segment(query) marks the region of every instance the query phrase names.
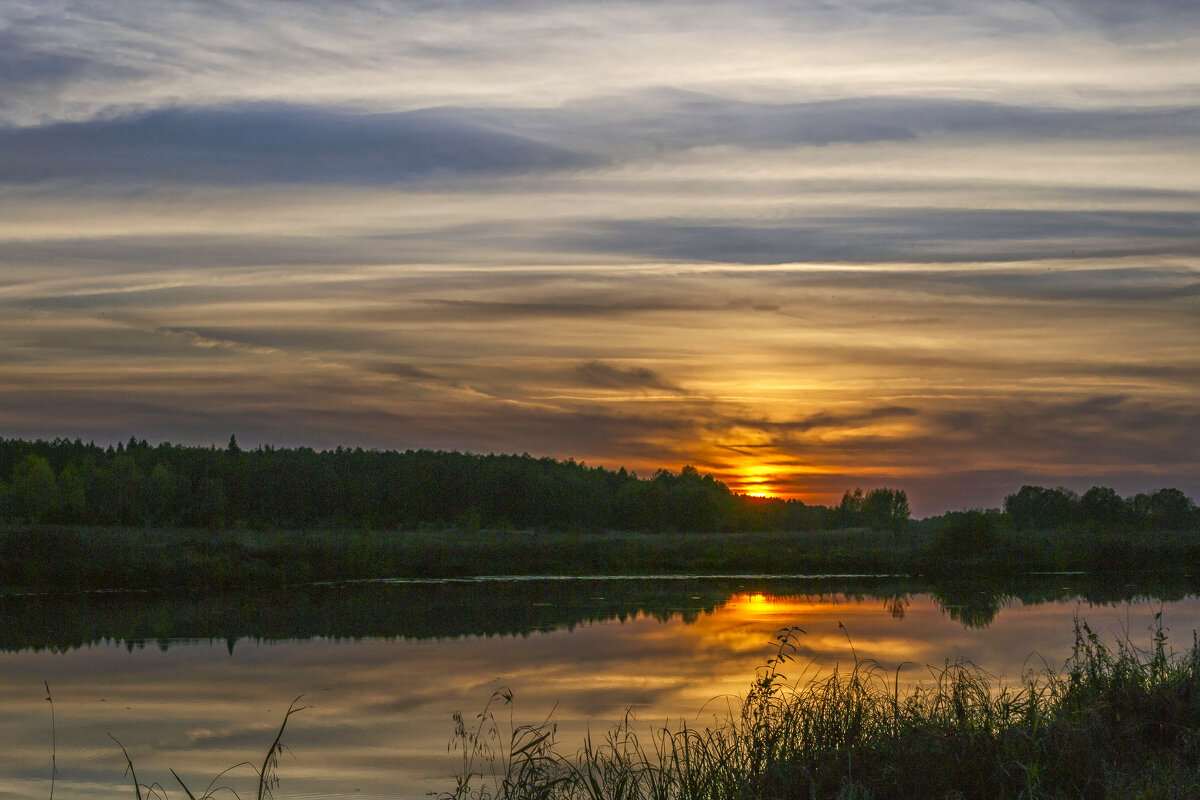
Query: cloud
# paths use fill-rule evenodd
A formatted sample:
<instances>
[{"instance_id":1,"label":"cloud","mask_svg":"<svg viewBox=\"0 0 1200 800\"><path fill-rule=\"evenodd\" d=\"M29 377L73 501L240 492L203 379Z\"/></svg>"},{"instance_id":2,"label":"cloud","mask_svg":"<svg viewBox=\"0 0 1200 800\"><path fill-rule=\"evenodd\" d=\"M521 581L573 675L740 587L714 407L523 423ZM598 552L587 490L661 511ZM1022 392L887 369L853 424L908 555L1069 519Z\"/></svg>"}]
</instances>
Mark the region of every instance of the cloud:
<instances>
[{"instance_id":1,"label":"cloud","mask_svg":"<svg viewBox=\"0 0 1200 800\"><path fill-rule=\"evenodd\" d=\"M451 105L552 106L566 99L658 87L715 88L758 96L848 97L874 93L909 95L931 85L952 96L1081 98L1110 87L1133 104L1145 104L1146 93L1188 83L1191 49L1182 31L1194 30L1197 14L1185 0L1132 5L1115 2L998 2L966 5L949 1L805 4L793 7L767 2L700 2L619 4L520 2L505 3L343 2L335 15L321 2L268 3L232 0L216 7L179 0L165 0L150 15L133 0L71 2L71 14L55 13L44 4L13 2L5 6L9 48L54 54L88 66L78 74L55 63L35 64L24 71L21 85L71 71L70 80L21 109L20 120L84 118L122 108L154 108L186 100L196 104L242 103L266 98L308 106L338 98L375 111ZM137 80L105 76L106 68L139 70Z\"/></svg>"},{"instance_id":2,"label":"cloud","mask_svg":"<svg viewBox=\"0 0 1200 800\"><path fill-rule=\"evenodd\" d=\"M799 145L822 146L838 143L861 144L887 142L903 143L922 138L954 136L984 142L1185 139L1200 135L1200 109L1191 106L1144 109L1109 108L1081 109L931 97L855 97L803 102L763 102L664 87L634 91L617 96L577 99L554 110L449 108L440 113L470 124L492 127L561 142L610 156L658 153L667 150L728 146L756 149L781 149Z\"/></svg>"},{"instance_id":3,"label":"cloud","mask_svg":"<svg viewBox=\"0 0 1200 800\"><path fill-rule=\"evenodd\" d=\"M990 487L1052 474L1060 480L1190 480L1194 487L1199 366L1194 345L1200 265L1196 142L1200 121L1194 73L1194 3L1156 0L1149 8L1108 1L779 3L346 2L332 15L324 2L163 2L152 15L133 0L76 0L65 15L39 3L14 0L0 21L0 424L12 435L107 437L257 443L525 451L647 470L708 459L728 470L776 459L800 493L882 485L918 486L928 505L965 496L971 475Z\"/></svg>"},{"instance_id":4,"label":"cloud","mask_svg":"<svg viewBox=\"0 0 1200 800\"><path fill-rule=\"evenodd\" d=\"M1060 5L1083 17L1093 19L1107 30L1114 33L1135 31L1160 30L1170 26L1183 25L1200 21L1200 11L1194 3L1187 0L1151 0L1133 5L1115 0L1067 0ZM1058 3L1045 3L1050 8Z\"/></svg>"},{"instance_id":5,"label":"cloud","mask_svg":"<svg viewBox=\"0 0 1200 800\"><path fill-rule=\"evenodd\" d=\"M675 393L683 393L683 389L665 380L654 371L644 367L619 368L595 359L578 365L574 371L575 377L588 387L605 389L640 390L660 390Z\"/></svg>"},{"instance_id":6,"label":"cloud","mask_svg":"<svg viewBox=\"0 0 1200 800\"><path fill-rule=\"evenodd\" d=\"M854 263L907 262L1020 261L1062 257L1183 254L1200 256L1200 214L1185 212L1086 212L932 208L850 213L840 216L801 217L781 222L714 220L706 224L697 221L657 220L597 221L547 235L548 243L561 249L609 253L619 252L660 259L755 264L834 261Z\"/></svg>"},{"instance_id":7,"label":"cloud","mask_svg":"<svg viewBox=\"0 0 1200 800\"><path fill-rule=\"evenodd\" d=\"M255 106L235 108L172 108L134 116L0 131L0 182L25 183L54 180L115 182L146 181L236 185L260 183L307 183L388 184L434 174L477 174L555 170L595 165L597 160L551 145L445 118L436 112L385 114L358 114L327 109L284 106Z\"/></svg>"},{"instance_id":8,"label":"cloud","mask_svg":"<svg viewBox=\"0 0 1200 800\"><path fill-rule=\"evenodd\" d=\"M74 52L66 52L49 45L32 33L19 26L3 27L4 19L0 16L0 112L5 116L20 116L37 113L53 102L56 94L73 83L88 80L132 80L146 74L134 67L109 63Z\"/></svg>"},{"instance_id":9,"label":"cloud","mask_svg":"<svg viewBox=\"0 0 1200 800\"><path fill-rule=\"evenodd\" d=\"M591 276L590 285L578 287L574 292L555 291L542 299L519 302L433 298L421 300L422 304L434 307L441 317L445 312L467 314L473 319L574 319L668 312L728 311L742 309L761 311L777 311L780 307L769 298L736 297L728 299L713 298L703 293L704 286L687 286L678 282L670 296L647 297L644 293L606 284L617 282L604 280L602 276ZM548 282L554 272L542 274L542 280ZM571 272L561 272L562 277L569 277ZM654 281L653 276L646 276L647 281ZM479 286L484 291L493 287Z\"/></svg>"},{"instance_id":10,"label":"cloud","mask_svg":"<svg viewBox=\"0 0 1200 800\"><path fill-rule=\"evenodd\" d=\"M437 375L404 362L377 362L366 365L367 369L380 374L395 377L420 381L434 381L441 380Z\"/></svg>"},{"instance_id":11,"label":"cloud","mask_svg":"<svg viewBox=\"0 0 1200 800\"><path fill-rule=\"evenodd\" d=\"M857 428L886 420L918 416L919 412L916 408L901 406L881 406L852 413L843 413L821 412L795 421L759 423L759 427L768 430L806 433L818 430Z\"/></svg>"},{"instance_id":12,"label":"cloud","mask_svg":"<svg viewBox=\"0 0 1200 800\"><path fill-rule=\"evenodd\" d=\"M881 290L944 296L1045 301L1101 301L1125 304L1183 300L1200 294L1200 269L1184 266L1129 266L1084 267L1090 261L1081 259L1037 268L1033 265L1000 266L991 264L966 269L953 267L884 269L867 272L857 270L812 268L774 271L765 266L761 276L792 287L847 289L870 287Z\"/></svg>"},{"instance_id":13,"label":"cloud","mask_svg":"<svg viewBox=\"0 0 1200 800\"><path fill-rule=\"evenodd\" d=\"M167 108L140 114L22 128L0 129L0 182L21 184L55 180L114 182L177 182L242 186L264 183L387 185L432 176L532 173L585 168L671 150L724 146L773 149L839 143L904 142L924 137L953 135L983 142L1051 139L1124 141L1200 136L1200 110L1191 107L1143 110L1077 110L923 98L859 98L803 103L762 103L679 91L657 91L592 101L580 101L552 110L440 108L398 113L358 113L327 108L274 104Z\"/></svg>"}]
</instances>

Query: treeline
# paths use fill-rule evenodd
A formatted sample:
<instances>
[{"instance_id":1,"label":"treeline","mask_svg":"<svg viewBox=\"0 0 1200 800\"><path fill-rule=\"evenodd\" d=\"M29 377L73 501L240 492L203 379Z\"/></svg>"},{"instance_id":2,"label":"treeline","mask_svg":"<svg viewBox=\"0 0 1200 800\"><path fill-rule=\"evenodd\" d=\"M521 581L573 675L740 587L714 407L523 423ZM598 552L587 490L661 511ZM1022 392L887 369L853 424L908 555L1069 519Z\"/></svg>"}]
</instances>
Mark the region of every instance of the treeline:
<instances>
[{"instance_id":1,"label":"treeline","mask_svg":"<svg viewBox=\"0 0 1200 800\"><path fill-rule=\"evenodd\" d=\"M1165 488L1153 493L1139 493L1124 499L1112 488L1093 487L1081 495L1064 488L1046 488L1027 485L1005 499L1004 513L1013 527L1018 530L1078 527L1087 530L1107 530L1123 528L1151 528L1163 530L1181 530L1200 526L1200 509L1181 491L1174 488Z\"/></svg>"},{"instance_id":2,"label":"treeline","mask_svg":"<svg viewBox=\"0 0 1200 800\"><path fill-rule=\"evenodd\" d=\"M1001 534L1017 535L1020 547L1028 544L1028 536L1020 536L1034 532L1062 532L1118 534L1130 535L1146 531L1200 531L1200 508L1180 490L1171 488L1123 497L1109 487L1093 487L1081 495L1066 488L1050 488L1026 485L1006 498L1002 509L955 511L923 520L916 525L920 532L934 536L935 546L945 555L956 556L980 555L1000 543ZM1014 541L1004 541L1003 545L1012 550Z\"/></svg>"},{"instance_id":3,"label":"treeline","mask_svg":"<svg viewBox=\"0 0 1200 800\"><path fill-rule=\"evenodd\" d=\"M645 480L630 472L526 455L482 455L426 450L402 452L339 448L326 451L264 447L243 451L232 436L226 448L154 444L135 439L108 448L76 440L33 441L0 439L0 523L103 526L143 526L226 529L331 528L401 529L421 528L691 531L829 529L878 517L889 525L908 514L904 493L887 490L854 495L840 507L811 506L797 500L761 499L736 495L724 484L690 466L677 473L661 470ZM879 503L882 491L891 501Z\"/></svg>"},{"instance_id":4,"label":"treeline","mask_svg":"<svg viewBox=\"0 0 1200 800\"><path fill-rule=\"evenodd\" d=\"M725 484L689 466L676 473L662 469L647 479L630 472L526 455L477 455L455 452L261 447L244 451L232 436L226 448L152 444L136 438L107 448L77 440L0 440L0 523L259 530L314 528L403 529L426 528L656 531L816 531L863 528L899 533L912 528L906 492L887 488L847 491L835 507L735 494ZM1200 530L1200 511L1182 491L1170 489L1123 498L1110 488L1095 487L1080 495L1066 489L1026 486L1006 498L1003 509L949 513L917 523L917 531L940 534L948 547L968 550L987 543L999 531Z\"/></svg>"}]
</instances>

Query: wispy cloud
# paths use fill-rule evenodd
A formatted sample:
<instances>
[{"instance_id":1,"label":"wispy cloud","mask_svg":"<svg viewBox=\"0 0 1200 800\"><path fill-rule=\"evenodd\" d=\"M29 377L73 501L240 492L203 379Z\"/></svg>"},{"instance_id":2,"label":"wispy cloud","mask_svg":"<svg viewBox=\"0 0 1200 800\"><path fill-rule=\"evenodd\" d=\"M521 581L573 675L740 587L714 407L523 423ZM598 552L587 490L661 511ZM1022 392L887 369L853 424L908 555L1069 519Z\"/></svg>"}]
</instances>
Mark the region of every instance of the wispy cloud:
<instances>
[{"instance_id":1,"label":"wispy cloud","mask_svg":"<svg viewBox=\"0 0 1200 800\"><path fill-rule=\"evenodd\" d=\"M1175 483L1196 496L1200 317L1200 87L1194 73L1200 14L1193 3L1037 2L722 3L375 2L209 3L75 0L52 4L16 1L0 9L0 421L5 434L225 442L410 447L531 452L645 470L694 463L729 479L828 501L854 485L910 486L918 511L997 501L1018 482L1113 483L1125 491Z\"/></svg>"},{"instance_id":2,"label":"wispy cloud","mask_svg":"<svg viewBox=\"0 0 1200 800\"><path fill-rule=\"evenodd\" d=\"M133 117L0 130L0 181L21 183L52 180L215 183L219 184L298 183L385 184L436 173L523 172L593 165L595 159L503 132L449 120L436 113L358 114L322 109L253 107L236 109L166 109Z\"/></svg>"},{"instance_id":3,"label":"wispy cloud","mask_svg":"<svg viewBox=\"0 0 1200 800\"><path fill-rule=\"evenodd\" d=\"M683 389L665 380L653 370L643 367L632 367L624 368L593 360L579 365L575 368L575 373L584 386L606 389L660 390L675 393L682 393Z\"/></svg>"}]
</instances>

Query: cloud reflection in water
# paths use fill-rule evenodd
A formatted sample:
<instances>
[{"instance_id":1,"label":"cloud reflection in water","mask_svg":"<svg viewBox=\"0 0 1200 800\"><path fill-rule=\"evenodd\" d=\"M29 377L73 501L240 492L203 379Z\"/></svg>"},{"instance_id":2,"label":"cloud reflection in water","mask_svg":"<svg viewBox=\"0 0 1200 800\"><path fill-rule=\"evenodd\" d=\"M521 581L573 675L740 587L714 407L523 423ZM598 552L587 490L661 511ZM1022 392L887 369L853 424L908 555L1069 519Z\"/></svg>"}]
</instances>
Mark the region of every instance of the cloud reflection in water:
<instances>
[{"instance_id":1,"label":"cloud reflection in water","mask_svg":"<svg viewBox=\"0 0 1200 800\"><path fill-rule=\"evenodd\" d=\"M922 593L890 599L842 594L781 596L750 590L687 622L682 614L635 613L544 632L443 638L276 641L212 641L129 648L112 643L95 643L63 652L25 650L0 654L0 696L10 721L0 733L0 766L5 794L19 800L45 797L50 766L49 719L40 686L45 678L54 692L58 731L59 791L77 798L124 793L121 755L105 734L109 731L128 747L142 780L164 779L172 767L192 786L203 786L224 767L262 755L292 697L301 693L312 708L293 718L285 739L296 758L283 758L281 797L302 793L326 797L381 794L412 796L449 787L454 761L446 752L453 709L472 717L501 684L514 690L516 722L537 721L552 713L564 741L573 741L589 727L597 732L631 708L645 725L683 718L700 725L729 706L722 698L740 696L778 629L794 625L804 629L797 661L788 667L791 680L852 661L852 651L899 671L902 685L929 678L926 666L964 657L1013 684L1028 670L1061 663L1069 652L1073 616L1082 616L1103 634L1141 637L1159 604L1141 600L1095 607L1075 598L1028 605L1012 599L986 628L968 628L947 614L943 604ZM1200 626L1200 602L1191 596L1162 606L1175 639Z\"/></svg>"}]
</instances>

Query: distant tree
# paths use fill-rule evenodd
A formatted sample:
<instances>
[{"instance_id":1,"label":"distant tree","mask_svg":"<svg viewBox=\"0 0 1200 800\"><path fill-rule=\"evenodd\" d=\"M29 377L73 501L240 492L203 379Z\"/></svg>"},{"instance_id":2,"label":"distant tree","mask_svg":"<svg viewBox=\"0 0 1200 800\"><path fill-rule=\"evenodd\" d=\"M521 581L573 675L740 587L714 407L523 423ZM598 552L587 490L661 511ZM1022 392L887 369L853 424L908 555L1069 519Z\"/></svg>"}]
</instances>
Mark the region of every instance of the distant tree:
<instances>
[{"instance_id":1,"label":"distant tree","mask_svg":"<svg viewBox=\"0 0 1200 800\"><path fill-rule=\"evenodd\" d=\"M1064 488L1047 489L1043 487L1026 485L1016 493L1006 497L1004 509L1013 527L1019 530L1032 529L1058 529L1070 526L1074 518L1078 499L1074 493Z\"/></svg>"},{"instance_id":2,"label":"distant tree","mask_svg":"<svg viewBox=\"0 0 1200 800\"><path fill-rule=\"evenodd\" d=\"M226 495L224 484L213 477L204 482L201 488L197 510L201 523L213 529L221 529L225 527L228 512Z\"/></svg>"},{"instance_id":3,"label":"distant tree","mask_svg":"<svg viewBox=\"0 0 1200 800\"><path fill-rule=\"evenodd\" d=\"M836 510L836 515L839 526L844 528L861 526L863 522L863 507L865 499L861 488L857 488L852 492L846 490Z\"/></svg>"},{"instance_id":4,"label":"distant tree","mask_svg":"<svg viewBox=\"0 0 1200 800\"><path fill-rule=\"evenodd\" d=\"M13 504L18 515L28 522L37 523L50 519L56 510L58 497L56 478L48 460L40 455L29 454L15 467L12 484Z\"/></svg>"},{"instance_id":5,"label":"distant tree","mask_svg":"<svg viewBox=\"0 0 1200 800\"><path fill-rule=\"evenodd\" d=\"M100 477L104 488L103 508L119 524L142 524L145 520L144 476L138 465L131 448L126 448L123 452L119 452L111 461Z\"/></svg>"},{"instance_id":6,"label":"distant tree","mask_svg":"<svg viewBox=\"0 0 1200 800\"><path fill-rule=\"evenodd\" d=\"M58 490L59 496L58 507L59 521L69 524L79 524L87 521L86 481L83 468L79 465L70 463L65 466L58 479Z\"/></svg>"},{"instance_id":7,"label":"distant tree","mask_svg":"<svg viewBox=\"0 0 1200 800\"><path fill-rule=\"evenodd\" d=\"M1128 517L1128 505L1113 489L1106 487L1092 487L1079 499L1079 519L1086 526L1101 530L1110 529L1126 521Z\"/></svg>"},{"instance_id":8,"label":"distant tree","mask_svg":"<svg viewBox=\"0 0 1200 800\"><path fill-rule=\"evenodd\" d=\"M171 521L172 512L177 501L177 482L169 467L160 462L155 465L145 480L146 509L148 514L148 522L155 524L163 524Z\"/></svg>"},{"instance_id":9,"label":"distant tree","mask_svg":"<svg viewBox=\"0 0 1200 800\"><path fill-rule=\"evenodd\" d=\"M1132 502L1133 509L1138 522L1158 529L1181 530L1192 527L1195 519L1195 507L1190 499L1179 490L1172 488L1163 488L1151 495L1140 494L1135 496Z\"/></svg>"},{"instance_id":10,"label":"distant tree","mask_svg":"<svg viewBox=\"0 0 1200 800\"><path fill-rule=\"evenodd\" d=\"M963 511L947 512L934 524L936 546L945 553L958 557L967 557L978 554L992 547L996 540L998 511L967 510Z\"/></svg>"},{"instance_id":11,"label":"distant tree","mask_svg":"<svg viewBox=\"0 0 1200 800\"><path fill-rule=\"evenodd\" d=\"M907 527L910 517L910 510L906 493L902 490L881 488L870 491L862 501L861 509L863 522L867 525L878 530L888 530L899 533Z\"/></svg>"}]
</instances>

